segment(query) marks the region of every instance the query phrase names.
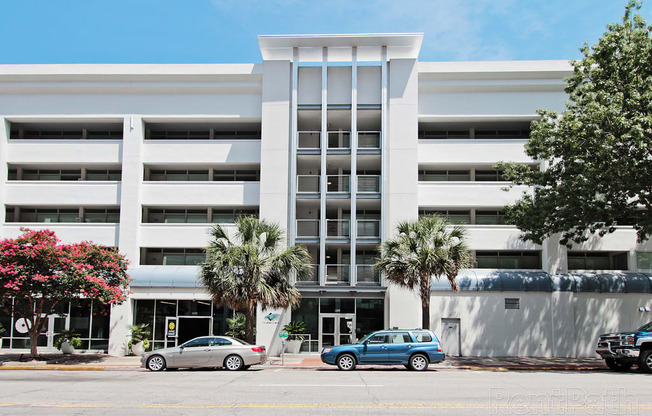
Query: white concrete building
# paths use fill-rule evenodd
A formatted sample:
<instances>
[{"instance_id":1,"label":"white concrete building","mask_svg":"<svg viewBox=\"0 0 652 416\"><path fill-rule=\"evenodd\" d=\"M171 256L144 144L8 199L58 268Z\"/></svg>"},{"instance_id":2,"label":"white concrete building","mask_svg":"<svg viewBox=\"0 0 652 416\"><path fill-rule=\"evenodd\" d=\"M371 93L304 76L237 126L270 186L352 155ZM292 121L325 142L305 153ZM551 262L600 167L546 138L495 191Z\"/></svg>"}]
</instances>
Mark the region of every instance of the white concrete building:
<instances>
[{"instance_id":1,"label":"white concrete building","mask_svg":"<svg viewBox=\"0 0 652 416\"><path fill-rule=\"evenodd\" d=\"M195 336L224 332L229 309L214 304L195 278L212 223L230 223L239 213L253 214L280 224L287 231L288 243L306 245L315 264L312 280L296 282L304 298L296 311L258 311L257 339L274 353L279 350L278 330L291 319L308 323L306 350L316 351L323 346L344 343L367 332L386 327L419 327L421 303L413 293L387 285L371 268L378 244L392 234L397 222L436 212L467 225L477 267L460 277L464 291L454 294L441 283L433 284L431 324L451 354L482 355L591 356L598 333L629 328L650 321L652 243L637 244L634 231L625 227L570 252L552 240L541 246L519 241L517 228L503 224L502 206L518 199L522 189L503 190L506 184L492 166L501 159L540 166L522 151L538 108L564 109L564 79L572 70L567 61L473 62L418 62L422 35L414 34L260 36L263 64L136 65L0 65L0 159L1 237L17 236L21 227L53 229L63 241L89 240L117 248L131 260L132 290L131 300L101 316L98 305L66 305L51 322L40 343L47 348L58 329L72 327L82 334L85 348L124 354L131 323L151 323L154 348L177 344ZM4 337L1 348L24 349L29 341L15 327L14 316L0 313L0 323L11 329ZM165 330L170 320L179 327L175 335Z\"/></svg>"}]
</instances>

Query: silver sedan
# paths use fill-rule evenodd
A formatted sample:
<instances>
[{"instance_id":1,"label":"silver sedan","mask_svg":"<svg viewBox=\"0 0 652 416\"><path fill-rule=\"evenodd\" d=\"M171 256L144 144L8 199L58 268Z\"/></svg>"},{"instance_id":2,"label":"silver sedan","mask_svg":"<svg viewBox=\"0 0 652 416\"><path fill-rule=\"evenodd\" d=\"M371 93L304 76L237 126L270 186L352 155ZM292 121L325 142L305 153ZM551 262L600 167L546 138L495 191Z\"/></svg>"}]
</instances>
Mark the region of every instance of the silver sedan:
<instances>
[{"instance_id":1,"label":"silver sedan","mask_svg":"<svg viewBox=\"0 0 652 416\"><path fill-rule=\"evenodd\" d=\"M245 370L252 365L265 363L267 359L265 347L252 345L237 339L225 336L206 336L193 339L177 347L156 350L145 354L141 359L141 366L152 371L161 371L165 369L211 367L223 367L230 371Z\"/></svg>"}]
</instances>

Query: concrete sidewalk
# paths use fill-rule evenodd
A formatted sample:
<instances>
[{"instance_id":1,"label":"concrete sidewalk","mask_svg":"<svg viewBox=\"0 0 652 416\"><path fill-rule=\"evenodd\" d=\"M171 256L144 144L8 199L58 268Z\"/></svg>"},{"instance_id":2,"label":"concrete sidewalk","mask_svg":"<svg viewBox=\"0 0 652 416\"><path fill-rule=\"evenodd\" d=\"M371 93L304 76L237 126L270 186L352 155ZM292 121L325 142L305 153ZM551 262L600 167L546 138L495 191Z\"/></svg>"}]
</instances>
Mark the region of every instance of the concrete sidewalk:
<instances>
[{"instance_id":1,"label":"concrete sidewalk","mask_svg":"<svg viewBox=\"0 0 652 416\"><path fill-rule=\"evenodd\" d=\"M596 358L547 358L525 357L447 357L445 362L431 366L443 370L475 370L504 371L585 371L608 370L603 360ZM140 357L134 356L113 356L105 354L86 354L82 353L66 355L58 353L50 354L41 354L39 361L27 361L27 354L5 353L0 353L0 370L26 369L41 370L96 371L117 371L140 370ZM322 363L319 354L287 354L283 357L270 357L265 366L307 369L330 368L336 367Z\"/></svg>"},{"instance_id":2,"label":"concrete sidewalk","mask_svg":"<svg viewBox=\"0 0 652 416\"><path fill-rule=\"evenodd\" d=\"M513 370L547 370L570 371L608 370L603 360L598 358L551 358L529 357L449 357L442 363L433 365L433 368L506 371ZM302 368L334 367L321 362L319 354L286 354L283 360L279 357L270 357L269 365Z\"/></svg>"}]
</instances>

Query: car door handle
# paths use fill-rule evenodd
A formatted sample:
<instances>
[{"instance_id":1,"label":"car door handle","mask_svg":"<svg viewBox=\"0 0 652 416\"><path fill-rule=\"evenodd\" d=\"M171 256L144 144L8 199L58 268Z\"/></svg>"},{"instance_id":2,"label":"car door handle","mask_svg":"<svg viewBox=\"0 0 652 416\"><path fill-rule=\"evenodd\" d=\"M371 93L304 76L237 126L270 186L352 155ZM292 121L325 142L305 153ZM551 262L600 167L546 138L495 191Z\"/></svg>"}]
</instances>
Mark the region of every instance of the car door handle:
<instances>
[{"instance_id":1,"label":"car door handle","mask_svg":"<svg viewBox=\"0 0 652 416\"><path fill-rule=\"evenodd\" d=\"M411 348L414 346L412 344L408 344L407 347L407 348Z\"/></svg>"}]
</instances>

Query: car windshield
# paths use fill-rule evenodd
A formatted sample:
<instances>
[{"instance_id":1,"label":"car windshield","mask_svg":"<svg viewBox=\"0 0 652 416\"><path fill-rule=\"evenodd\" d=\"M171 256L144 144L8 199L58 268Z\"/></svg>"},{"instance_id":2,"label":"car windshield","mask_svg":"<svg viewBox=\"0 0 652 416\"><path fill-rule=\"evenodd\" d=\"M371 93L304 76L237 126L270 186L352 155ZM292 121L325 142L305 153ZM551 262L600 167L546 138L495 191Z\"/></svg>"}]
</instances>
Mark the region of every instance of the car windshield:
<instances>
[{"instance_id":1,"label":"car windshield","mask_svg":"<svg viewBox=\"0 0 652 416\"><path fill-rule=\"evenodd\" d=\"M248 343L247 342L237 338L231 338L236 341L242 345L253 345Z\"/></svg>"},{"instance_id":2,"label":"car windshield","mask_svg":"<svg viewBox=\"0 0 652 416\"><path fill-rule=\"evenodd\" d=\"M650 322L646 324L637 329L637 332L651 332L652 330L652 322Z\"/></svg>"}]
</instances>

